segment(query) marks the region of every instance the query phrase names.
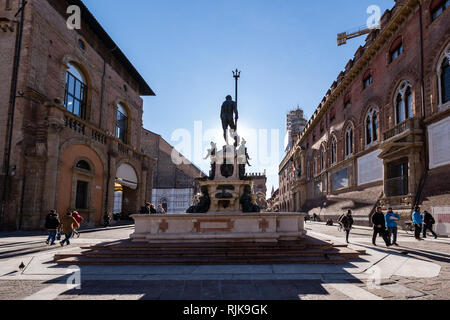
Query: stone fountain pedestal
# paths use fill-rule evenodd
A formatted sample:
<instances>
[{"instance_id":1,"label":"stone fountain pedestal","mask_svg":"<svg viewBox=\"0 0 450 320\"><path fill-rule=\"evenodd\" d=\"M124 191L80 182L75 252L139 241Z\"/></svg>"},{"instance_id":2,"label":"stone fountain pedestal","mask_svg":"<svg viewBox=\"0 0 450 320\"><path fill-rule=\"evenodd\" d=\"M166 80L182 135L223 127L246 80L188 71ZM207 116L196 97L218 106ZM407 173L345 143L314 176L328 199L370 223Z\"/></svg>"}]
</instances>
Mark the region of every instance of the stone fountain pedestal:
<instances>
[{"instance_id":1,"label":"stone fountain pedestal","mask_svg":"<svg viewBox=\"0 0 450 320\"><path fill-rule=\"evenodd\" d=\"M215 213L213 214L175 214L153 215L136 215L132 216L135 221L135 232L131 236L132 242L169 243L200 242L210 243L219 242L243 242L248 243L290 241L298 240L306 235L304 224L304 220L305 214L295 213L254 213L250 214L236 213Z\"/></svg>"},{"instance_id":2,"label":"stone fountain pedestal","mask_svg":"<svg viewBox=\"0 0 450 320\"><path fill-rule=\"evenodd\" d=\"M197 206L191 207L188 214L140 215L132 216L135 221L135 232L131 236L132 242L169 243L203 242L207 243L222 242L242 242L249 243L289 241L295 241L306 235L304 224L305 214L297 213L260 213L259 207L255 205L256 196L253 192L253 178L245 176L245 167L248 163L248 156L244 141L239 149L233 146L225 146L219 151L214 149L210 152L212 160L211 173L209 178L198 179L202 191L202 195Z\"/></svg>"}]
</instances>

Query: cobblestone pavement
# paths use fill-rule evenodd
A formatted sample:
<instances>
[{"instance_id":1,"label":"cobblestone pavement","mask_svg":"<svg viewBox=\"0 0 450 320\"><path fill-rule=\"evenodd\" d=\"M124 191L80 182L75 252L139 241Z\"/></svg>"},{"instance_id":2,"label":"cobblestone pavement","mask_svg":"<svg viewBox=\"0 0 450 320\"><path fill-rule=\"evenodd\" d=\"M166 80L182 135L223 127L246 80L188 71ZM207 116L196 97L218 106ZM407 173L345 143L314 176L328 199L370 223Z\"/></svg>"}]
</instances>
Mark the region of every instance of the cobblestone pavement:
<instances>
[{"instance_id":1,"label":"cobblestone pavement","mask_svg":"<svg viewBox=\"0 0 450 320\"><path fill-rule=\"evenodd\" d=\"M218 273L212 273L207 276L195 273L171 275L169 271L163 275L164 266L158 269L161 275L155 274L150 277L142 275L140 271L126 269L122 272L117 269L111 279L101 279L104 274L99 274L98 278L93 274L81 283L81 290L68 288L66 282L67 277L60 274L35 273L28 266L29 262L43 255L51 255L59 251L61 247L49 248L43 242L46 237L42 234L0 234L0 300L40 299L47 300L178 300L343 300L377 299L392 300L406 299L419 300L448 300L450 296L450 239L429 239L419 242L413 239L411 234L400 234L398 241L401 247L387 248L379 238L377 247L371 246L371 229L357 228L351 232L351 246L357 248L365 248L371 256L381 255L380 261L374 260L375 267L385 262L398 261L402 263L401 271L379 281L350 276L347 280L331 277L337 266L314 266L308 267L312 274L297 275L276 273L276 270L288 270L296 266L273 266L268 273L261 274L261 279L257 279L257 271L253 273L248 272L228 277ZM80 238L73 241L73 247L126 238L133 232L133 228L121 228L82 234ZM338 231L337 227L328 227L319 223L306 223L308 234L336 241L343 241L343 233ZM428 267L423 267L427 262L432 270L438 269L437 276L430 277ZM23 260L28 267L22 273L17 267ZM240 266L225 266L224 269L235 269L239 273ZM254 270L260 270L267 268L255 266Z\"/></svg>"},{"instance_id":2,"label":"cobblestone pavement","mask_svg":"<svg viewBox=\"0 0 450 320\"><path fill-rule=\"evenodd\" d=\"M379 288L368 288L366 283L359 283L358 286L386 300L410 299L421 300L450 300L450 240L446 238L435 240L430 236L423 241L418 241L413 238L413 233L400 232L397 241L400 246L391 248L389 250L394 250L404 255L433 263L439 265L441 269L439 277L429 278L420 278L394 275L389 279L381 282ZM336 226L326 226L320 223L306 223L307 230L311 232L316 232L326 234L344 240L344 233L339 231ZM351 243L355 242L364 246L371 247L371 239L372 231L367 228L357 228L352 230L350 238ZM381 237L377 242L381 250L385 250L385 246Z\"/></svg>"}]
</instances>

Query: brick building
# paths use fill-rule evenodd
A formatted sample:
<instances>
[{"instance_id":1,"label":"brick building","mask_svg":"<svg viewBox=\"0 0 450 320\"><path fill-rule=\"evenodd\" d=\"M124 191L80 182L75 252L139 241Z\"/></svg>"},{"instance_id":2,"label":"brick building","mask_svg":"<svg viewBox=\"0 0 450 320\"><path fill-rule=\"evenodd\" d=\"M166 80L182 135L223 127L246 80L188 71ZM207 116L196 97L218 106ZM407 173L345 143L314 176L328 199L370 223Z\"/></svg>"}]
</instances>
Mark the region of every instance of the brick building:
<instances>
[{"instance_id":1,"label":"brick building","mask_svg":"<svg viewBox=\"0 0 450 320\"><path fill-rule=\"evenodd\" d=\"M279 200L282 211L303 211L319 214L324 218L339 216L344 210L353 209L358 223L366 224L376 205L393 207L406 216L415 204L422 204L423 209L430 210L434 207L450 205L450 74L449 66L450 54L450 0L397 0L392 10L387 10L381 18L381 29L372 31L366 39L365 45L360 47L328 91L292 149L280 164L280 187Z\"/></svg>"},{"instance_id":2,"label":"brick building","mask_svg":"<svg viewBox=\"0 0 450 320\"><path fill-rule=\"evenodd\" d=\"M151 198L152 188L152 168L155 160L140 152L143 108L142 96L154 96L153 91L80 0L28 0L24 10L23 31L17 77L17 90L10 89L15 82L13 66L15 61L16 40L21 30L14 17L20 6L21 0L1 0L0 5L0 24L7 26L0 36L0 66L2 77L0 85L0 161L5 164L10 154L9 167L3 166L0 188L6 199L2 213L2 225L10 228L35 229L41 227L45 216L50 209L57 209L61 215L69 209L77 209L90 225L100 224L104 211L114 209L114 193L119 189L123 194L120 211L134 214L145 200ZM70 30L66 23L69 16L66 12L69 5L77 5L81 10L81 30ZM13 123L9 121L13 99L16 94ZM11 137L11 148L7 147Z\"/></svg>"},{"instance_id":3,"label":"brick building","mask_svg":"<svg viewBox=\"0 0 450 320\"><path fill-rule=\"evenodd\" d=\"M141 151L152 158L156 159L153 176L153 190L151 200L153 204L157 205L161 204L167 212L174 213L185 213L188 208L192 205L193 198L199 191L199 185L195 178L201 178L206 176L203 172L180 154L166 141L159 135L142 128ZM176 164L171 158L174 153L180 164Z\"/></svg>"}]
</instances>

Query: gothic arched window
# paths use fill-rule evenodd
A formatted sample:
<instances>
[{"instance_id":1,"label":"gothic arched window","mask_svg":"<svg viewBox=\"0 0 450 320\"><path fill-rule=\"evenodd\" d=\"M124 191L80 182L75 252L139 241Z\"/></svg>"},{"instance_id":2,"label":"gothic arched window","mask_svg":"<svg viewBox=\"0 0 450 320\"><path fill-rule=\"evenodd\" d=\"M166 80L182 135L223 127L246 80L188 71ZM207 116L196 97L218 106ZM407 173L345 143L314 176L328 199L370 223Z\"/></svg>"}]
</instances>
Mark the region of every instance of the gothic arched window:
<instances>
[{"instance_id":1,"label":"gothic arched window","mask_svg":"<svg viewBox=\"0 0 450 320\"><path fill-rule=\"evenodd\" d=\"M378 141L378 129L379 125L378 120L378 116L377 111L373 108L371 108L368 113L367 117L366 118L366 145L370 145Z\"/></svg>"},{"instance_id":2,"label":"gothic arched window","mask_svg":"<svg viewBox=\"0 0 450 320\"><path fill-rule=\"evenodd\" d=\"M403 81L397 92L396 97L395 106L396 124L400 124L406 120L413 117L413 97L411 88L411 84L407 81Z\"/></svg>"},{"instance_id":3,"label":"gothic arched window","mask_svg":"<svg viewBox=\"0 0 450 320\"><path fill-rule=\"evenodd\" d=\"M331 144L331 163L332 165L336 163L337 159L337 143L335 138L333 137Z\"/></svg>"},{"instance_id":4,"label":"gothic arched window","mask_svg":"<svg viewBox=\"0 0 450 320\"><path fill-rule=\"evenodd\" d=\"M347 129L345 135L345 156L348 157L353 154L353 128L350 124Z\"/></svg>"}]
</instances>

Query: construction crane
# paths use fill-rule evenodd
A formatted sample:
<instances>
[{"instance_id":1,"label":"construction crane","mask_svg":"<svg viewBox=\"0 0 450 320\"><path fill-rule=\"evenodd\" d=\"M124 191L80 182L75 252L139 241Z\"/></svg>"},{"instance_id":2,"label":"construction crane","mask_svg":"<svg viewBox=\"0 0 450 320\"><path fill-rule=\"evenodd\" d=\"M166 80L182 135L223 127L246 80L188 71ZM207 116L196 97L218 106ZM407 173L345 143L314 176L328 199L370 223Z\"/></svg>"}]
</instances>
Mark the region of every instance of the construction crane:
<instances>
[{"instance_id":1,"label":"construction crane","mask_svg":"<svg viewBox=\"0 0 450 320\"><path fill-rule=\"evenodd\" d=\"M366 26L362 26L356 30L349 31L337 34L337 40L338 46L341 46L346 44L348 40L368 34L373 30L379 28L379 26L376 26L369 28Z\"/></svg>"}]
</instances>

